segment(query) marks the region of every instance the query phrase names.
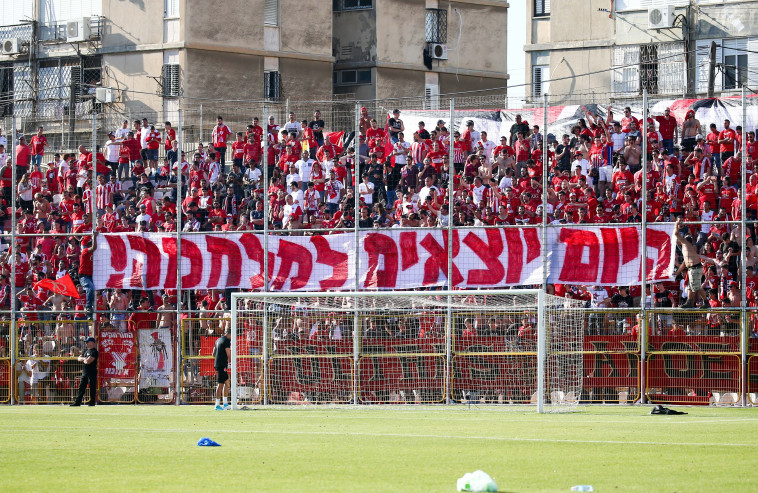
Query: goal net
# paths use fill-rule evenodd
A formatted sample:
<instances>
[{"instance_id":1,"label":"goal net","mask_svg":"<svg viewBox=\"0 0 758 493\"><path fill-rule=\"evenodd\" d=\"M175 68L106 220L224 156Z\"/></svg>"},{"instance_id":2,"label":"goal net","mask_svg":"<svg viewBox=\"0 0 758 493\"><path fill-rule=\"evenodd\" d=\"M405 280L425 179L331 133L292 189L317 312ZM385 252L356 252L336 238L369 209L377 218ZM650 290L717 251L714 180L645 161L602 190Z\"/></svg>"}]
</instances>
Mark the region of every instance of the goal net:
<instances>
[{"instance_id":1,"label":"goal net","mask_svg":"<svg viewBox=\"0 0 758 493\"><path fill-rule=\"evenodd\" d=\"M534 405L542 412L576 409L581 391L583 371L583 321L580 302L548 295L536 290L487 291L235 293L232 299L232 344L231 375L233 407L257 404L419 404L445 403Z\"/></svg>"}]
</instances>

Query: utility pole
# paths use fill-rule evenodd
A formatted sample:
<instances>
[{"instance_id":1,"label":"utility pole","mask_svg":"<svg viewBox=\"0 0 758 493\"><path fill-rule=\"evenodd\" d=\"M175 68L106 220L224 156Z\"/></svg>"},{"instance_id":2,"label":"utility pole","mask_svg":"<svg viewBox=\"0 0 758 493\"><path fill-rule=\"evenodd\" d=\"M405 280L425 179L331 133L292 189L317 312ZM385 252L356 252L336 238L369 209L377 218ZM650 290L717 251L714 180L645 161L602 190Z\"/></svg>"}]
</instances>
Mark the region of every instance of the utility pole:
<instances>
[{"instance_id":1,"label":"utility pole","mask_svg":"<svg viewBox=\"0 0 758 493\"><path fill-rule=\"evenodd\" d=\"M697 62L696 37L697 31L696 27L697 23L697 0L690 0L686 10L683 25L683 37L685 49L686 71L686 97L691 98L695 97L697 90Z\"/></svg>"},{"instance_id":2,"label":"utility pole","mask_svg":"<svg viewBox=\"0 0 758 493\"><path fill-rule=\"evenodd\" d=\"M708 81L707 98L714 98L715 73L716 59L716 42L712 41L710 46L709 65L709 74Z\"/></svg>"}]
</instances>

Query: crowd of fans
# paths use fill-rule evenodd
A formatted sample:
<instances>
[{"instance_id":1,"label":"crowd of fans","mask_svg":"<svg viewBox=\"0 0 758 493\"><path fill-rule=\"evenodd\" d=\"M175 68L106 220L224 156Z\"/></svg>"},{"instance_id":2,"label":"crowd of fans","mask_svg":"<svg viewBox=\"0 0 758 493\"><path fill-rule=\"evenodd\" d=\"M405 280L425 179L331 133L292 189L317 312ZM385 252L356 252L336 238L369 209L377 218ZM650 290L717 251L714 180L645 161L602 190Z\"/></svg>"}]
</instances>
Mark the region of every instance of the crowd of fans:
<instances>
[{"instance_id":1,"label":"crowd of fans","mask_svg":"<svg viewBox=\"0 0 758 493\"><path fill-rule=\"evenodd\" d=\"M123 330L173 323L171 317L159 317L154 310L176 310L176 292L133 292L114 290L96 292L91 284L93 247L89 237L75 234L95 232L176 232L178 208L183 231L248 231L269 228L277 234L338 234L340 228L366 228L475 226L529 226L547 222L553 224L614 224L652 222L684 220L705 265L703 284L709 298L704 307L739 307L741 299L740 234L748 235L745 258L748 280L745 293L751 307L758 265L754 228L719 222L740 220L743 196L750 221L756 219L758 179L754 172L758 150L752 130L743 144L740 127L732 129L729 120L704 128L691 110L681 123L668 110L643 122L635 119L627 107L619 119L610 106L604 119L587 112L566 135L546 135L518 115L506 135L489 136L468 120L457 130L447 128L444 121L407 129L397 109L389 117L372 115L362 108L359 133L334 140L318 110L311 119L298 120L293 112L285 123L256 118L244 129L230 129L219 115L209 143L200 142L192 153L179 150L175 129L167 121L161 127L143 118L109 131L107 141L93 150L81 145L76 153L55 154L54 159L43 163L43 156L50 155L43 127L28 141L23 135L11 150L0 131L0 219L8 232L14 213L18 236L15 260L8 249L1 255L0 310L16 303L22 320L46 320L44 311L73 310L77 313L58 317L84 319L97 307L101 321ZM553 294L585 300L588 307L676 306L688 297L686 269L681 268L676 282L656 284L643 296L638 287L549 286ZM199 291L180 303L184 311L196 313L229 310L228 293ZM76 281L79 297L70 298L34 288L34 283L45 278L56 279L68 274ZM636 324L627 318L623 324L605 321L598 333L631 334ZM647 141L648 172L641 170L643 138ZM664 322L654 329L662 333L677 329L677 324ZM15 152L16 184L8 152ZM740 181L743 161L747 171L747 183ZM643 179L647 185L646 207L642 203ZM547 168L542 151L547 142ZM354 217L356 199L360 213ZM17 208L11 208L14 192Z\"/></svg>"}]
</instances>

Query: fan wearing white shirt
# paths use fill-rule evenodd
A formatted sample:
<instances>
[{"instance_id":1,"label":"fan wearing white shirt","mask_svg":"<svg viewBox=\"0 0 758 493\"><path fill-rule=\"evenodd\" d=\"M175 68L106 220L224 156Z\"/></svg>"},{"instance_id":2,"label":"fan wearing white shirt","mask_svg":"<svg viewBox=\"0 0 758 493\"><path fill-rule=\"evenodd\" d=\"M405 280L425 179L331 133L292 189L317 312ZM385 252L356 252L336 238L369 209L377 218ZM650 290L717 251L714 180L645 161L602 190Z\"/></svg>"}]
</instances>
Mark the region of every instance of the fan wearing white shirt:
<instances>
[{"instance_id":1,"label":"fan wearing white shirt","mask_svg":"<svg viewBox=\"0 0 758 493\"><path fill-rule=\"evenodd\" d=\"M295 165L297 173L300 177L301 185L301 189L304 190L307 188L307 183L310 181L314 160L310 158L309 151L303 151L301 155L301 159L296 162Z\"/></svg>"},{"instance_id":2,"label":"fan wearing white shirt","mask_svg":"<svg viewBox=\"0 0 758 493\"><path fill-rule=\"evenodd\" d=\"M488 140L486 131L482 131L480 140L478 141L478 145L482 146L484 150L484 154L488 160L488 162L494 162L496 157L492 154L496 146L496 142Z\"/></svg>"}]
</instances>

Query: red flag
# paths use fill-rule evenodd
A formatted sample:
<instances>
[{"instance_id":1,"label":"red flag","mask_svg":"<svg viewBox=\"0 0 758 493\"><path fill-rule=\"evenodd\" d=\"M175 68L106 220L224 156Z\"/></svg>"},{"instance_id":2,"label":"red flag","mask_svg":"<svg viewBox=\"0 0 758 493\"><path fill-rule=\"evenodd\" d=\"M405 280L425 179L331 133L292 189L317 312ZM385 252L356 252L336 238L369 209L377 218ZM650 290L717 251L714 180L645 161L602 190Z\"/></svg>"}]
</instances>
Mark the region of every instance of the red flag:
<instances>
[{"instance_id":1,"label":"red flag","mask_svg":"<svg viewBox=\"0 0 758 493\"><path fill-rule=\"evenodd\" d=\"M78 291L70 275L66 274L66 275L56 280L48 279L44 279L34 284L33 286L34 290L42 288L46 289L55 293L75 298L79 298L80 296Z\"/></svg>"}]
</instances>

